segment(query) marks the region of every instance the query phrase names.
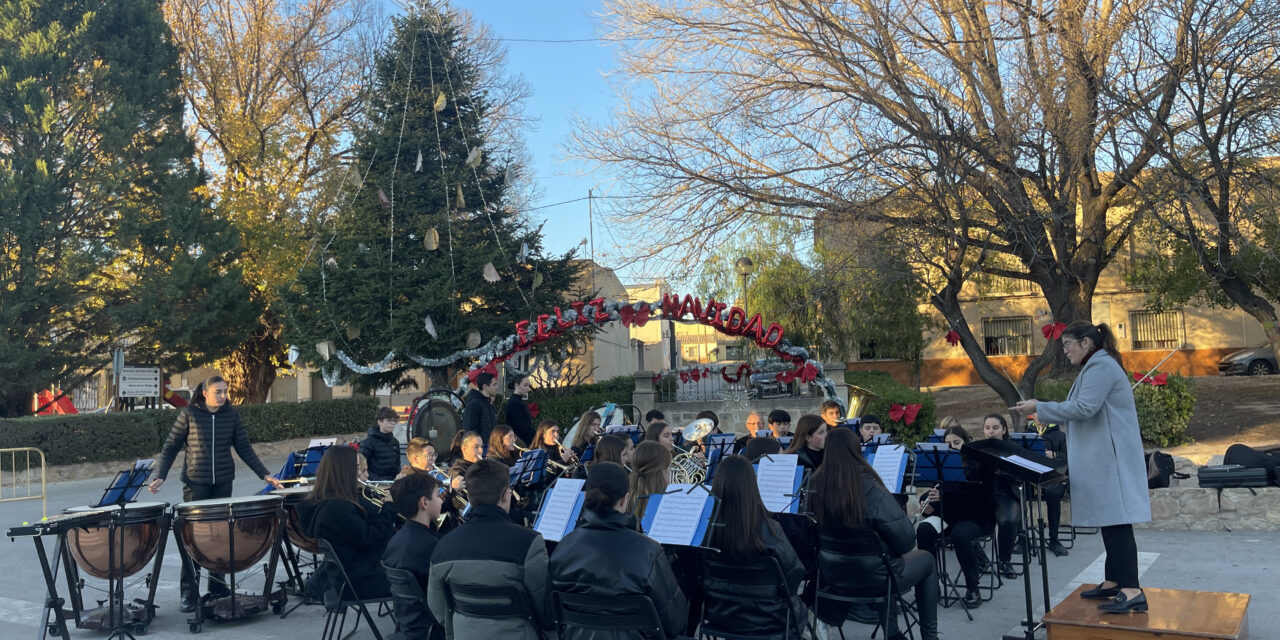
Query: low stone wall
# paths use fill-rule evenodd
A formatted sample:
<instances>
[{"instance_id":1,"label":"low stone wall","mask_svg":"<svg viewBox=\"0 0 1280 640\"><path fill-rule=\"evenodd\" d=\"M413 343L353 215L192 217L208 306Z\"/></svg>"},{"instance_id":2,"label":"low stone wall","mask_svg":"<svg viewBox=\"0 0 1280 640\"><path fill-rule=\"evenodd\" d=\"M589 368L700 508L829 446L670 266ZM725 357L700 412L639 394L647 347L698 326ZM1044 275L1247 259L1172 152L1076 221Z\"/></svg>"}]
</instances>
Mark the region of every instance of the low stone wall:
<instances>
[{"instance_id":1,"label":"low stone wall","mask_svg":"<svg viewBox=\"0 0 1280 640\"><path fill-rule=\"evenodd\" d=\"M1199 487L1196 475L1197 464L1185 458L1175 457L1175 466L1178 472L1190 474L1190 478L1172 481L1170 488L1149 490L1153 521L1136 526L1160 530L1223 531L1274 531L1280 528L1280 487L1212 489ZM1207 464L1221 464L1221 455L1208 460Z\"/></svg>"}]
</instances>

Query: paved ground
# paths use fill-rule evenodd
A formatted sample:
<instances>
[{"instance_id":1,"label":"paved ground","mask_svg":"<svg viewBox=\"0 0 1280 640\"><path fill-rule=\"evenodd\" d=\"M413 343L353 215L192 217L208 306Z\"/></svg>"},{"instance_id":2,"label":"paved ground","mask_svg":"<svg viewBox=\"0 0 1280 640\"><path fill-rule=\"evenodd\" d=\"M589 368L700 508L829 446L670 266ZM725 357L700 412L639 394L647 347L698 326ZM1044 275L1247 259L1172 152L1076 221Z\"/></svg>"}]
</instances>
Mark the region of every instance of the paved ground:
<instances>
[{"instance_id":1,"label":"paved ground","mask_svg":"<svg viewBox=\"0 0 1280 640\"><path fill-rule=\"evenodd\" d=\"M1275 579L1280 533L1244 534L1138 531L1144 585L1156 587L1251 593L1250 622L1255 638L1280 638L1280 582ZM0 582L0 639L36 638L44 586L31 540L24 537L13 542L0 541L0 556L5 573ZM1020 581L997 590L995 599L974 612L974 622L968 622L959 607L940 610L942 637L948 640L990 640L1010 631L1023 618L1023 592ZM207 623L202 635L228 640L264 640L320 637L324 616L320 607L303 607L283 620L268 613L241 622L225 624ZM1097 582L1101 577L1101 541L1098 535L1081 536L1068 557L1049 559L1050 591L1055 603L1082 582ZM178 613L178 556L171 537L161 573L157 601L159 612L146 637L170 639L189 638L185 614ZM66 507L91 503L99 497L107 478L57 482L49 487L49 507L53 514ZM39 501L0 504L0 526L7 527L40 518ZM258 488L245 468L238 471L237 495L247 495ZM180 501L180 483L169 482L156 499L176 503ZM869 638L871 627L848 623L845 628L846 638ZM72 638L106 638L105 632L71 629ZM265 456L269 468L279 468L284 456ZM354 638L372 638L365 629ZM382 629L391 630L390 620L383 619ZM103 583L87 578L91 586L101 587Z\"/></svg>"}]
</instances>

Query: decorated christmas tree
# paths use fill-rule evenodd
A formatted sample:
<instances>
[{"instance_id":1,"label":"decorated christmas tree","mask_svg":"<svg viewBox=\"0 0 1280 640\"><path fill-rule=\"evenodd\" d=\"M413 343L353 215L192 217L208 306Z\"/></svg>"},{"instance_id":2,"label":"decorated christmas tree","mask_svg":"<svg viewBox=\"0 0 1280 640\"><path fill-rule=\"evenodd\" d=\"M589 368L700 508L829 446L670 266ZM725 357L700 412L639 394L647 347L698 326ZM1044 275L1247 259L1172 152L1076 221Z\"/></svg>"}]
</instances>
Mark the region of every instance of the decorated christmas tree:
<instances>
[{"instance_id":1,"label":"decorated christmas tree","mask_svg":"<svg viewBox=\"0 0 1280 640\"><path fill-rule=\"evenodd\" d=\"M492 112L481 74L456 17L423 3L394 21L392 38L377 62L375 84L366 123L357 132L343 206L318 226L313 250L289 296L291 310L286 337L300 348L301 358L320 367L331 383L338 372L364 387L409 385L408 372L421 368L438 375L452 367L465 367L488 345L511 334L514 324L562 304L577 272L568 255L544 258L540 230L514 208L511 181L519 169L509 158L519 150L498 148L482 136Z\"/></svg>"}]
</instances>

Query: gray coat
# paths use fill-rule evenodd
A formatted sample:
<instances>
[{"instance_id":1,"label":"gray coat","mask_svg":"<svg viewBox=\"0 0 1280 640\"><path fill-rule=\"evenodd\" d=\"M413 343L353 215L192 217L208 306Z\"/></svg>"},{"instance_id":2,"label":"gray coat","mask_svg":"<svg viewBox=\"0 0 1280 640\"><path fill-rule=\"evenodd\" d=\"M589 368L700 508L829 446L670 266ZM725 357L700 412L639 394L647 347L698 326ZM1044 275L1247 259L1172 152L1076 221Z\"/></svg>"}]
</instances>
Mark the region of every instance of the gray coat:
<instances>
[{"instance_id":1,"label":"gray coat","mask_svg":"<svg viewBox=\"0 0 1280 640\"><path fill-rule=\"evenodd\" d=\"M1134 399L1129 380L1121 366L1107 352L1099 350L1090 357L1073 383L1066 402L1037 402L1037 419L1043 423L1055 423L1063 426L1067 435L1068 463L1072 509L1072 523L1079 526L1106 526L1151 521L1146 467Z\"/></svg>"}]
</instances>

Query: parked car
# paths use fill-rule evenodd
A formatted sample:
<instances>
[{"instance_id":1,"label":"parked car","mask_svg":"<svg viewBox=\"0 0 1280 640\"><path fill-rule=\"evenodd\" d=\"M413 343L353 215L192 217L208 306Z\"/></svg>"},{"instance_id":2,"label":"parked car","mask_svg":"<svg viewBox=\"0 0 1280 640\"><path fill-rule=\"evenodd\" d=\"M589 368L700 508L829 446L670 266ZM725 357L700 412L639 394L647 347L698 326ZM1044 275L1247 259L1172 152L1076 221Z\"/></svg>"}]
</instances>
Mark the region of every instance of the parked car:
<instances>
[{"instance_id":1,"label":"parked car","mask_svg":"<svg viewBox=\"0 0 1280 640\"><path fill-rule=\"evenodd\" d=\"M1273 374L1280 370L1277 364L1277 359L1275 351L1267 342L1256 347L1235 352L1223 357L1219 362L1219 375L1262 375Z\"/></svg>"}]
</instances>

